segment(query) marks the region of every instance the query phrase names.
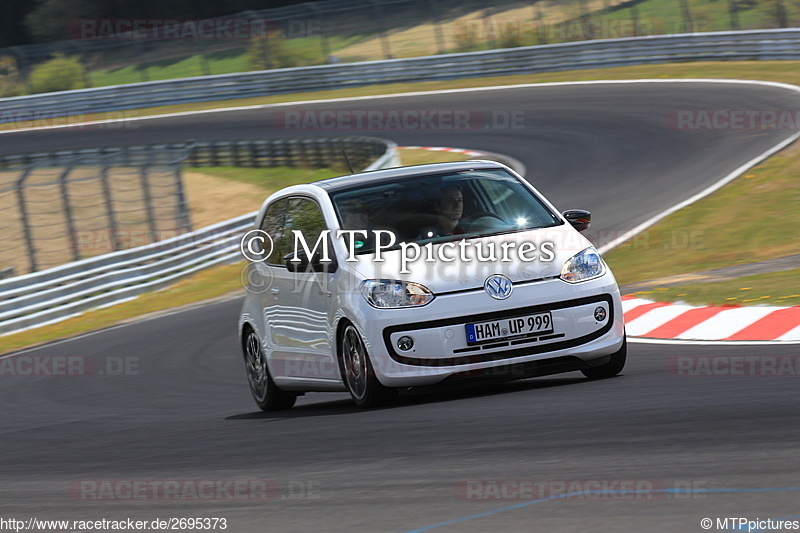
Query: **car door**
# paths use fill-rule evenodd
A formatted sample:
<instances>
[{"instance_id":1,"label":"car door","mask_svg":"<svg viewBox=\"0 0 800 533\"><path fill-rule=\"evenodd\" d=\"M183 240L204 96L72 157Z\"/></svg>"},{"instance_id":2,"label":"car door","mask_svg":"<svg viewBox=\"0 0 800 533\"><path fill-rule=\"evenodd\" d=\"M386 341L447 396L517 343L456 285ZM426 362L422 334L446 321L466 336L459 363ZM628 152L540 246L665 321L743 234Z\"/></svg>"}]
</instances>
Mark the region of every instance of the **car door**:
<instances>
[{"instance_id":1,"label":"car door","mask_svg":"<svg viewBox=\"0 0 800 533\"><path fill-rule=\"evenodd\" d=\"M291 197L283 210L279 209L275 212L282 221L280 233L276 233L273 252L267 262L272 271L272 286L265 293L264 308L273 355L271 367L275 366L274 378L278 375L289 378L316 380L336 379L337 375L330 338L329 314L332 298L328 288L331 274L303 269L295 272L287 268L286 260L295 255L295 231L301 232L309 247L313 248L323 230L327 229L320 207L313 199L306 197Z\"/></svg>"}]
</instances>

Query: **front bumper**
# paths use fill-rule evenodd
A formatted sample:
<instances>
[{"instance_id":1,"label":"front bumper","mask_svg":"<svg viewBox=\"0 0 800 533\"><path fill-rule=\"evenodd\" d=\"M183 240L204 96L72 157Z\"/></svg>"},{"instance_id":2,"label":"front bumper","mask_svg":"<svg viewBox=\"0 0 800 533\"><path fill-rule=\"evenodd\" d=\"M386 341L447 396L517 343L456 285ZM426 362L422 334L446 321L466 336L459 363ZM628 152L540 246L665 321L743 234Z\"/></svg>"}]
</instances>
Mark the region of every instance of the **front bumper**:
<instances>
[{"instance_id":1,"label":"front bumper","mask_svg":"<svg viewBox=\"0 0 800 533\"><path fill-rule=\"evenodd\" d=\"M619 291L613 277L605 276L582 284L570 285L558 279L543 280L516 285L512 296L506 300L494 300L481 289L440 295L429 305L421 308L386 310L372 310L366 331L362 328L377 377L384 385L394 387L428 385L450 377L502 374L506 369L513 376L522 377L578 370L600 364L621 347L624 331ZM555 331L537 337L511 338L471 346L467 342L465 324L523 316L550 310ZM404 335L414 338L414 347L406 352L397 347L397 340ZM598 307L605 309L606 318L598 322L593 315Z\"/></svg>"}]
</instances>

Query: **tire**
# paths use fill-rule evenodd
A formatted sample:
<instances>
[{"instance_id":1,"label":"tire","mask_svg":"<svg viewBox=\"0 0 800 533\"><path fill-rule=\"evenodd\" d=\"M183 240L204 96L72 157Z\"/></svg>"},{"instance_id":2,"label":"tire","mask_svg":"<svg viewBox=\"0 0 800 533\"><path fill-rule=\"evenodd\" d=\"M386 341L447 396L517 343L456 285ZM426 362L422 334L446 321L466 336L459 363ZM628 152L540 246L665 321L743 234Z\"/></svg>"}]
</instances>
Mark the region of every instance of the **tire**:
<instances>
[{"instance_id":1,"label":"tire","mask_svg":"<svg viewBox=\"0 0 800 533\"><path fill-rule=\"evenodd\" d=\"M612 354L609 362L603 365L596 367L582 370L581 372L589 379L600 379L609 378L615 376L621 372L626 362L627 350L627 341L624 336L622 345L618 351Z\"/></svg>"},{"instance_id":2,"label":"tire","mask_svg":"<svg viewBox=\"0 0 800 533\"><path fill-rule=\"evenodd\" d=\"M361 408L369 408L387 405L395 398L397 393L396 389L386 387L380 383L376 376L366 348L360 335L354 325L348 324L343 331L340 342L340 368L344 382L355 404Z\"/></svg>"},{"instance_id":3,"label":"tire","mask_svg":"<svg viewBox=\"0 0 800 533\"><path fill-rule=\"evenodd\" d=\"M270 376L260 340L251 328L247 333L243 344L243 348L246 371L250 390L257 405L264 411L272 411L290 409L295 403L297 395L280 389L275 384Z\"/></svg>"}]
</instances>

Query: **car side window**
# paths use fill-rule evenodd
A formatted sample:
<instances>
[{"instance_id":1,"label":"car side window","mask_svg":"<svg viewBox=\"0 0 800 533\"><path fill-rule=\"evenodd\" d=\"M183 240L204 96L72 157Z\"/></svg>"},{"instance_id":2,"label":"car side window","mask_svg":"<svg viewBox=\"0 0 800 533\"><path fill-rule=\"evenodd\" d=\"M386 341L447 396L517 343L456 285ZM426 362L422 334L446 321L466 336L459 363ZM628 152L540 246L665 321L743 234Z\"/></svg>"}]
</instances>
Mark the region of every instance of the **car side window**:
<instances>
[{"instance_id":1,"label":"car side window","mask_svg":"<svg viewBox=\"0 0 800 533\"><path fill-rule=\"evenodd\" d=\"M273 250L266 262L273 265L283 265L283 258L285 254L282 249L284 228L289 210L289 198L283 198L273 203L268 207L260 229L267 233L272 238Z\"/></svg>"},{"instance_id":2,"label":"car side window","mask_svg":"<svg viewBox=\"0 0 800 533\"><path fill-rule=\"evenodd\" d=\"M313 250L322 231L327 228L320 208L316 202L307 198L298 197L290 199L280 247L280 260L284 259L288 254L294 254L295 239L294 230L299 230L307 243L309 250ZM302 251L302 246L298 243L298 249ZM321 247L316 250L321 252Z\"/></svg>"}]
</instances>

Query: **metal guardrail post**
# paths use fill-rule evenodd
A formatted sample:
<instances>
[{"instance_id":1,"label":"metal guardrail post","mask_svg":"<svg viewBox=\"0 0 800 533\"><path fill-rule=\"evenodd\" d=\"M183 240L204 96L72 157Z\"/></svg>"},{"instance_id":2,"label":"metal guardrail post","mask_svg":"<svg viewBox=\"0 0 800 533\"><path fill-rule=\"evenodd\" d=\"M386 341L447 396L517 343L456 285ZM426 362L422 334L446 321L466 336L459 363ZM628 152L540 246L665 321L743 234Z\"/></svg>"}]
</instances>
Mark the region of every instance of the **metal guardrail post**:
<instances>
[{"instance_id":1,"label":"metal guardrail post","mask_svg":"<svg viewBox=\"0 0 800 533\"><path fill-rule=\"evenodd\" d=\"M207 144L209 152L209 166L219 166L218 154L217 151L217 143L212 141Z\"/></svg>"},{"instance_id":2,"label":"metal guardrail post","mask_svg":"<svg viewBox=\"0 0 800 533\"><path fill-rule=\"evenodd\" d=\"M71 248L73 259L73 261L77 261L80 259L80 255L77 242L77 235L71 205L69 200L69 196L66 179L74 167L68 166L59 176L58 180L62 196L63 206Z\"/></svg>"},{"instance_id":3,"label":"metal guardrail post","mask_svg":"<svg viewBox=\"0 0 800 533\"><path fill-rule=\"evenodd\" d=\"M15 184L24 236L27 248L30 267L30 272L36 272L38 268L36 257L36 249L33 241L24 193L24 183L33 168L28 167L22 171L22 174Z\"/></svg>"}]
</instances>

